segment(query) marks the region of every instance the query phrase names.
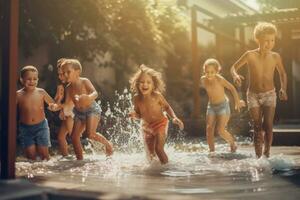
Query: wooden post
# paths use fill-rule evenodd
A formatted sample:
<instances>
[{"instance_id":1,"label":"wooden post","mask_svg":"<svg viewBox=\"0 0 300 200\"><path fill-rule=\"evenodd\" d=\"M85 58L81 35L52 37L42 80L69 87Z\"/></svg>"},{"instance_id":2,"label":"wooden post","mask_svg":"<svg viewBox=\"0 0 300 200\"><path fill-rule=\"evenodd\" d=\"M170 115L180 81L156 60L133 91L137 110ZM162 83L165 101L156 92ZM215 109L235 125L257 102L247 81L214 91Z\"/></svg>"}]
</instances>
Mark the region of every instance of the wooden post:
<instances>
[{"instance_id":1,"label":"wooden post","mask_svg":"<svg viewBox=\"0 0 300 200\"><path fill-rule=\"evenodd\" d=\"M221 65L225 64L222 62L224 58L224 53L223 51L224 47L223 49L224 43L224 37L223 39L222 35L219 34L215 34L216 40L216 59L218 59L219 60Z\"/></svg>"},{"instance_id":2,"label":"wooden post","mask_svg":"<svg viewBox=\"0 0 300 200\"><path fill-rule=\"evenodd\" d=\"M1 95L0 93L1 101L0 105L1 107L1 132L0 136L1 170L1 179L11 179L15 178L15 167L16 145L16 95L17 74L18 58L18 39L19 17L19 0L13 0L9 1L3 0L1 3L1 9L3 16L1 23L2 28L1 43L2 57L1 88Z\"/></svg>"},{"instance_id":3,"label":"wooden post","mask_svg":"<svg viewBox=\"0 0 300 200\"><path fill-rule=\"evenodd\" d=\"M244 52L246 49L245 42L246 44L245 37L245 27L244 26L240 26L239 29L239 39L241 42L240 46L241 50L241 52Z\"/></svg>"},{"instance_id":4,"label":"wooden post","mask_svg":"<svg viewBox=\"0 0 300 200\"><path fill-rule=\"evenodd\" d=\"M194 105L193 109L194 109L192 114L195 119L196 117L196 119L200 117L200 104L199 91L200 71L200 67L198 61L198 49L197 30L198 26L197 25L197 11L196 7L193 6L191 9L191 35L192 59L192 63L193 83L193 101Z\"/></svg>"},{"instance_id":5,"label":"wooden post","mask_svg":"<svg viewBox=\"0 0 300 200\"><path fill-rule=\"evenodd\" d=\"M287 25L283 25L280 27L282 31L282 55L283 62L287 75L287 87L288 101L286 102L280 102L278 106L279 108L280 117L282 118L286 118L290 117L294 115L294 110L292 106L293 104L293 98L292 93L293 89L292 78L292 62L291 49L290 47L292 46L291 41L291 32L292 28Z\"/></svg>"}]
</instances>

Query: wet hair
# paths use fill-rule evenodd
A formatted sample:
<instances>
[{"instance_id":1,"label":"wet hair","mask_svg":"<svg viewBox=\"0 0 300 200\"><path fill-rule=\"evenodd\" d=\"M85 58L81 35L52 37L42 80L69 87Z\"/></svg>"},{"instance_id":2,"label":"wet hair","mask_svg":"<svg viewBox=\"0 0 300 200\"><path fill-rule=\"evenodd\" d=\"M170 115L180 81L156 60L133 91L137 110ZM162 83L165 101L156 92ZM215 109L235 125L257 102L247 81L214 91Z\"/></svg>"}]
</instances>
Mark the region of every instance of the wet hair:
<instances>
[{"instance_id":1,"label":"wet hair","mask_svg":"<svg viewBox=\"0 0 300 200\"><path fill-rule=\"evenodd\" d=\"M61 67L65 66L66 65L71 65L74 70L80 70L78 71L82 72L82 67L80 63L77 59L64 59L60 66Z\"/></svg>"},{"instance_id":2,"label":"wet hair","mask_svg":"<svg viewBox=\"0 0 300 200\"><path fill-rule=\"evenodd\" d=\"M203 65L203 72L205 72L206 68L209 66L213 66L217 72L218 74L221 70L221 66L219 62L215 59L214 58L210 58L206 60Z\"/></svg>"},{"instance_id":3,"label":"wet hair","mask_svg":"<svg viewBox=\"0 0 300 200\"><path fill-rule=\"evenodd\" d=\"M141 95L138 87L139 81L142 75L145 74L149 75L152 79L154 84L154 91L156 91L162 93L165 91L165 84L162 79L162 74L159 72L153 69L146 66L147 65L142 64L139 68L139 69L132 77L129 82L130 82L130 89L134 94Z\"/></svg>"},{"instance_id":4,"label":"wet hair","mask_svg":"<svg viewBox=\"0 0 300 200\"><path fill-rule=\"evenodd\" d=\"M67 58L61 58L57 60L57 68L60 68L62 64L66 59Z\"/></svg>"},{"instance_id":5,"label":"wet hair","mask_svg":"<svg viewBox=\"0 0 300 200\"><path fill-rule=\"evenodd\" d=\"M20 73L20 77L23 78L24 78L25 74L30 71L30 72L34 72L38 73L38 71L36 67L29 65L30 66L25 66L21 69Z\"/></svg>"},{"instance_id":6,"label":"wet hair","mask_svg":"<svg viewBox=\"0 0 300 200\"><path fill-rule=\"evenodd\" d=\"M260 38L262 36L266 34L275 34L276 36L277 32L277 29L275 25L271 23L265 22L261 22L257 24L254 29L254 37L256 40Z\"/></svg>"}]
</instances>

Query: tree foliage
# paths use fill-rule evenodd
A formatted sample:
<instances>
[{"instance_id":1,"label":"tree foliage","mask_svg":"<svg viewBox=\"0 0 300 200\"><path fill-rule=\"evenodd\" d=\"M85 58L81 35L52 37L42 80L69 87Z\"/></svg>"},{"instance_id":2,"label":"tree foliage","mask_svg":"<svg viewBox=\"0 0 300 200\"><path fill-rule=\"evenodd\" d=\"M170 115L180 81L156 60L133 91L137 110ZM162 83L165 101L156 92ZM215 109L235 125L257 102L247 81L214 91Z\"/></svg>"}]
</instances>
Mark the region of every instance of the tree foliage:
<instances>
[{"instance_id":1,"label":"tree foliage","mask_svg":"<svg viewBox=\"0 0 300 200\"><path fill-rule=\"evenodd\" d=\"M280 8L278 9L285 8L300 8L300 4L298 0L284 0L286 1L278 0L258 0L258 4L259 3L262 10L273 10L275 8Z\"/></svg>"},{"instance_id":2,"label":"tree foliage","mask_svg":"<svg viewBox=\"0 0 300 200\"><path fill-rule=\"evenodd\" d=\"M60 57L78 57L85 60L92 59L96 54L111 53L113 62L111 66L120 71L130 71L128 64L128 60L132 60L138 64L142 63L166 66L166 58L180 60L187 63L189 51L184 51L189 48L186 26L182 24L183 18L179 16L179 9L168 5L160 6L148 0L50 0L20 0L21 7L20 20L20 43L25 56L30 55L34 49L43 44L47 44L50 49L51 57L54 60ZM120 81L121 77L117 79Z\"/></svg>"}]
</instances>

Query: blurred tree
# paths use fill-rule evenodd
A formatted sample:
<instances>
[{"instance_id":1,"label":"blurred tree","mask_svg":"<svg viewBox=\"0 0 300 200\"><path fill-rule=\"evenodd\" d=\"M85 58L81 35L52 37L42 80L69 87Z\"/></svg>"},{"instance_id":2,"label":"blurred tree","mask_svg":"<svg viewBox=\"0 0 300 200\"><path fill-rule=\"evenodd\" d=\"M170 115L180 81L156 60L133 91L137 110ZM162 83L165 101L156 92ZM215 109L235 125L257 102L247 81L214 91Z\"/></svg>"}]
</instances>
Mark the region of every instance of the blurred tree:
<instances>
[{"instance_id":1,"label":"blurred tree","mask_svg":"<svg viewBox=\"0 0 300 200\"><path fill-rule=\"evenodd\" d=\"M280 8L278 9L285 8L300 8L300 5L299 0L284 0L286 1L278 0L258 0L258 4L259 3L262 10L273 10L275 8Z\"/></svg>"},{"instance_id":2,"label":"blurred tree","mask_svg":"<svg viewBox=\"0 0 300 200\"><path fill-rule=\"evenodd\" d=\"M187 57L188 51L184 51L188 45L187 30L177 22L179 18L177 10L173 9L157 9L151 1L145 0L80 0L23 0L19 2L21 3L20 23L20 45L26 57L31 55L34 49L41 45L45 44L49 47L51 62L55 63L56 59L60 57L77 57L83 60L92 60L96 54L104 54L106 51L111 53L113 62L109 65L115 68L117 76L117 82L116 89L121 89L128 83L127 76L133 71L132 63L140 64L142 63L160 66L162 67L166 66L166 57L173 58L178 57L174 63L183 57Z\"/></svg>"}]
</instances>

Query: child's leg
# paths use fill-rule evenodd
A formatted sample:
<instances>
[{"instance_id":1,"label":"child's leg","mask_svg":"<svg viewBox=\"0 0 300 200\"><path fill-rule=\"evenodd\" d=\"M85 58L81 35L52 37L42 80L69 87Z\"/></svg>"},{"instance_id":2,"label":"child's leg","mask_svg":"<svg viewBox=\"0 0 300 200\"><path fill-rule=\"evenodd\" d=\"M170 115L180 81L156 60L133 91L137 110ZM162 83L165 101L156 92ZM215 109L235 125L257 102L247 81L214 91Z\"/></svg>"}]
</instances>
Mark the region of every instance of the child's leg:
<instances>
[{"instance_id":1,"label":"child's leg","mask_svg":"<svg viewBox=\"0 0 300 200\"><path fill-rule=\"evenodd\" d=\"M83 152L81 143L80 138L83 131L85 127L85 121L77 120L74 123L74 125L72 131L72 135L71 133L73 147L76 155L77 160L82 160L83 158Z\"/></svg>"},{"instance_id":2,"label":"child's leg","mask_svg":"<svg viewBox=\"0 0 300 200\"><path fill-rule=\"evenodd\" d=\"M74 123L74 119L71 117L67 117L65 121L66 127L69 134L71 134Z\"/></svg>"},{"instance_id":3,"label":"child's leg","mask_svg":"<svg viewBox=\"0 0 300 200\"><path fill-rule=\"evenodd\" d=\"M86 124L86 131L88 138L99 142L105 145L106 149L106 155L112 155L113 151L113 149L112 145L103 135L99 133L97 135L96 131L98 124L98 123L100 119L98 116L94 115L90 115L87 119Z\"/></svg>"},{"instance_id":4,"label":"child's leg","mask_svg":"<svg viewBox=\"0 0 300 200\"><path fill-rule=\"evenodd\" d=\"M267 157L269 157L270 152L270 148L272 144L273 138L273 122L275 111L275 107L271 107L267 106L269 107L263 107L263 114L264 118L263 123L265 133L264 148L264 155Z\"/></svg>"},{"instance_id":5,"label":"child's leg","mask_svg":"<svg viewBox=\"0 0 300 200\"><path fill-rule=\"evenodd\" d=\"M68 154L68 147L66 139L66 136L68 133L67 125L65 120L63 120L58 133L58 139L59 147L60 151L63 156L67 156Z\"/></svg>"},{"instance_id":6,"label":"child's leg","mask_svg":"<svg viewBox=\"0 0 300 200\"><path fill-rule=\"evenodd\" d=\"M254 107L249 110L250 111L250 115L252 119L253 123L254 135L254 140L255 152L257 157L260 158L262 154L262 146L263 138L262 121L262 115L260 107Z\"/></svg>"},{"instance_id":7,"label":"child's leg","mask_svg":"<svg viewBox=\"0 0 300 200\"><path fill-rule=\"evenodd\" d=\"M222 138L230 144L231 152L235 152L237 148L233 137L226 129L230 116L231 115L218 115L217 118L217 131Z\"/></svg>"},{"instance_id":8,"label":"child's leg","mask_svg":"<svg viewBox=\"0 0 300 200\"><path fill-rule=\"evenodd\" d=\"M165 164L168 163L168 157L164 150L165 141L167 136L167 126L165 130L160 130L155 136L155 151L161 163L161 164Z\"/></svg>"},{"instance_id":9,"label":"child's leg","mask_svg":"<svg viewBox=\"0 0 300 200\"><path fill-rule=\"evenodd\" d=\"M31 145L31 146L25 148L24 151L26 158L33 160L36 160L36 147L35 145Z\"/></svg>"},{"instance_id":10,"label":"child's leg","mask_svg":"<svg viewBox=\"0 0 300 200\"><path fill-rule=\"evenodd\" d=\"M144 134L144 138L145 142L144 140L146 146L146 150L147 156L149 153L149 157L151 161L154 156L155 158L155 137L151 134L146 131L144 131L143 136Z\"/></svg>"},{"instance_id":11,"label":"child's leg","mask_svg":"<svg viewBox=\"0 0 300 200\"><path fill-rule=\"evenodd\" d=\"M37 150L39 155L42 160L48 160L50 159L49 155L49 151L47 146L37 146Z\"/></svg>"},{"instance_id":12,"label":"child's leg","mask_svg":"<svg viewBox=\"0 0 300 200\"><path fill-rule=\"evenodd\" d=\"M206 134L207 142L209 147L209 151L212 152L216 151L215 150L214 141L214 133L216 121L216 116L214 115L207 115L206 118Z\"/></svg>"}]
</instances>

